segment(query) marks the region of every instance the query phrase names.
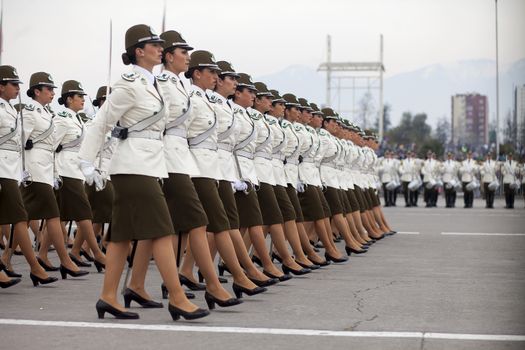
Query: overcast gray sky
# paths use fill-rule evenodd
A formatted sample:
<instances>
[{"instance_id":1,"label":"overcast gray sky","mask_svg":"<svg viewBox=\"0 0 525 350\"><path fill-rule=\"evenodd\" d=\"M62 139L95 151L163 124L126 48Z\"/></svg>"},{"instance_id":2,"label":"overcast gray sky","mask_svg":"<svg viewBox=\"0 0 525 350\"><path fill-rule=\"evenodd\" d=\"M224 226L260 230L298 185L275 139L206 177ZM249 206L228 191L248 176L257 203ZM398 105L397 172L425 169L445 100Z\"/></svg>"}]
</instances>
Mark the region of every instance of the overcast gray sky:
<instances>
[{"instance_id":1,"label":"overcast gray sky","mask_svg":"<svg viewBox=\"0 0 525 350\"><path fill-rule=\"evenodd\" d=\"M373 61L379 58L379 34L383 33L385 42L385 63L387 77L432 64L471 59L495 58L494 0L267 0L263 1L215 0L167 0L166 28L180 31L186 40L197 49L205 49L214 53L216 58L230 60L236 69L257 76L273 73L295 63L315 67L326 58L326 34L332 34L332 55L334 61ZM90 1L68 0L3 0L4 15L3 31L4 35L2 63L14 65L26 83L33 72L42 70L50 72L58 83L71 78L80 80L90 94L107 81L109 30L109 18L113 20L113 80L128 69L121 63L120 55L123 51L125 30L132 25L140 23L150 24L160 33L164 0L96 0ZM525 0L498 0L501 66L525 57Z\"/></svg>"}]
</instances>

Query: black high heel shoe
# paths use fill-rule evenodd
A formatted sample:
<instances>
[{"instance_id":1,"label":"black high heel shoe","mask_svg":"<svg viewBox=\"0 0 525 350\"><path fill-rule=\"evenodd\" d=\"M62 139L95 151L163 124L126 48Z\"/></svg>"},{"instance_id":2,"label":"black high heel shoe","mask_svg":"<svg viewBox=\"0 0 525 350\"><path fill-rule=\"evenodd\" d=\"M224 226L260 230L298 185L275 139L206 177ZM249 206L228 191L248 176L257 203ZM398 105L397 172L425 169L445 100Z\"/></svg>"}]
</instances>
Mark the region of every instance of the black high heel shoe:
<instances>
[{"instance_id":1,"label":"black high heel shoe","mask_svg":"<svg viewBox=\"0 0 525 350\"><path fill-rule=\"evenodd\" d=\"M104 316L106 312L112 315L117 319L139 319L139 315L137 313L126 311L121 311L115 308L109 304L100 299L99 299L96 304L96 308L99 320L100 319L104 319Z\"/></svg>"},{"instance_id":2,"label":"black high heel shoe","mask_svg":"<svg viewBox=\"0 0 525 350\"><path fill-rule=\"evenodd\" d=\"M348 256L351 256L351 253L357 254L361 254L369 252L366 250L356 250L350 247L346 246L345 245L345 250Z\"/></svg>"},{"instance_id":3,"label":"black high heel shoe","mask_svg":"<svg viewBox=\"0 0 525 350\"><path fill-rule=\"evenodd\" d=\"M253 262L261 267L263 267L262 260L261 262L260 258L254 255L253 255L251 259L252 261Z\"/></svg>"},{"instance_id":4,"label":"black high heel shoe","mask_svg":"<svg viewBox=\"0 0 525 350\"><path fill-rule=\"evenodd\" d=\"M70 253L68 254L70 258L77 266L82 267L90 267L93 266L89 263L83 261L75 257L73 254Z\"/></svg>"},{"instance_id":5,"label":"black high heel shoe","mask_svg":"<svg viewBox=\"0 0 525 350\"><path fill-rule=\"evenodd\" d=\"M94 262L95 260L95 258L89 254L83 249L82 250L81 248L80 253L81 258L82 256L86 258L86 260L91 261L89 262Z\"/></svg>"},{"instance_id":6,"label":"black high heel shoe","mask_svg":"<svg viewBox=\"0 0 525 350\"><path fill-rule=\"evenodd\" d=\"M146 299L141 296L134 291L129 288L126 288L123 294L126 309L130 307L131 301L134 301L144 308L163 308L163 306L162 302L158 302L151 300Z\"/></svg>"},{"instance_id":7,"label":"black high heel shoe","mask_svg":"<svg viewBox=\"0 0 525 350\"><path fill-rule=\"evenodd\" d=\"M202 284L193 282L188 278L180 274L179 275L179 280L181 285L186 285L190 290L195 291L201 291L206 290L206 286Z\"/></svg>"},{"instance_id":8,"label":"black high heel shoe","mask_svg":"<svg viewBox=\"0 0 525 350\"><path fill-rule=\"evenodd\" d=\"M331 261L335 263L342 263L348 261L348 259L347 257L337 258L331 256L327 253L325 253L325 257L327 261Z\"/></svg>"},{"instance_id":9,"label":"black high heel shoe","mask_svg":"<svg viewBox=\"0 0 525 350\"><path fill-rule=\"evenodd\" d=\"M218 263L217 267L218 265L219 276L223 276L225 271L226 271L231 274L231 272L225 263Z\"/></svg>"},{"instance_id":10,"label":"black high heel shoe","mask_svg":"<svg viewBox=\"0 0 525 350\"><path fill-rule=\"evenodd\" d=\"M282 264L283 262L282 258L276 254L277 253L272 252L271 257L272 259L272 263L275 259L276 260L280 263Z\"/></svg>"},{"instance_id":11,"label":"black high heel shoe","mask_svg":"<svg viewBox=\"0 0 525 350\"><path fill-rule=\"evenodd\" d=\"M0 288L4 289L15 285L21 282L21 279L19 278L14 278L9 281L5 282L0 282Z\"/></svg>"},{"instance_id":12,"label":"black high heel shoe","mask_svg":"<svg viewBox=\"0 0 525 350\"><path fill-rule=\"evenodd\" d=\"M93 260L95 261L93 261L98 273L101 273L105 268L105 264L102 263L95 259Z\"/></svg>"},{"instance_id":13,"label":"black high heel shoe","mask_svg":"<svg viewBox=\"0 0 525 350\"><path fill-rule=\"evenodd\" d=\"M313 263L311 265L307 265L300 262L299 261L295 261L297 264L304 268L310 269L311 270L315 270L320 269L320 265Z\"/></svg>"},{"instance_id":14,"label":"black high heel shoe","mask_svg":"<svg viewBox=\"0 0 525 350\"><path fill-rule=\"evenodd\" d=\"M263 269L263 273L269 277L276 279L277 279L281 282L283 282L289 280L293 278L290 274L286 274L286 273L279 277L279 276L274 275L271 273L264 270Z\"/></svg>"},{"instance_id":15,"label":"black high heel shoe","mask_svg":"<svg viewBox=\"0 0 525 350\"><path fill-rule=\"evenodd\" d=\"M199 308L196 310L192 312L188 312L183 310L176 307L170 303L168 308L169 312L171 315L173 320L175 321L179 320L181 316L185 319L188 320L192 320L202 318L207 316L211 313L207 310Z\"/></svg>"},{"instance_id":16,"label":"black high heel shoe","mask_svg":"<svg viewBox=\"0 0 525 350\"><path fill-rule=\"evenodd\" d=\"M7 276L13 278L18 278L22 277L22 275L17 273L12 270L9 270L6 265L3 264L3 262L0 262L0 271L4 271Z\"/></svg>"},{"instance_id":17,"label":"black high heel shoe","mask_svg":"<svg viewBox=\"0 0 525 350\"><path fill-rule=\"evenodd\" d=\"M82 270L76 271L70 270L61 264L60 267L60 272L62 279L67 279L67 275L69 275L72 277L80 277L89 274L89 271L86 271Z\"/></svg>"},{"instance_id":18,"label":"black high heel shoe","mask_svg":"<svg viewBox=\"0 0 525 350\"><path fill-rule=\"evenodd\" d=\"M59 269L59 267L51 266L52 265L47 265L41 258L37 257L37 260L41 267L43 267L46 272L51 272L60 270Z\"/></svg>"},{"instance_id":19,"label":"black high heel shoe","mask_svg":"<svg viewBox=\"0 0 525 350\"><path fill-rule=\"evenodd\" d=\"M228 281L226 278L219 276L218 275L218 279L221 284L225 284L229 282ZM198 271L198 278L200 283L202 283L204 280L204 278L199 269Z\"/></svg>"},{"instance_id":20,"label":"black high heel shoe","mask_svg":"<svg viewBox=\"0 0 525 350\"><path fill-rule=\"evenodd\" d=\"M217 298L210 293L206 291L205 294L205 299L209 309L211 310L215 309L215 304L219 305L221 307L228 307L237 305L242 303L243 301L239 299L235 298L231 298L226 300L221 300Z\"/></svg>"},{"instance_id":21,"label":"black high heel shoe","mask_svg":"<svg viewBox=\"0 0 525 350\"><path fill-rule=\"evenodd\" d=\"M314 252L320 252L319 248L317 248L315 242L314 242L310 240L309 242L313 248Z\"/></svg>"},{"instance_id":22,"label":"black high heel shoe","mask_svg":"<svg viewBox=\"0 0 525 350\"><path fill-rule=\"evenodd\" d=\"M259 280L251 278L249 278L253 283L260 287L265 287L277 284L279 281L279 279L277 278L270 278L266 280Z\"/></svg>"},{"instance_id":23,"label":"black high heel shoe","mask_svg":"<svg viewBox=\"0 0 525 350\"><path fill-rule=\"evenodd\" d=\"M169 293L168 289L167 288L163 282L161 285L162 298L164 299L168 299ZM189 299L195 299L195 294L188 292L185 291L185 296Z\"/></svg>"},{"instance_id":24,"label":"black high heel shoe","mask_svg":"<svg viewBox=\"0 0 525 350\"><path fill-rule=\"evenodd\" d=\"M267 288L263 287L259 287L259 286L252 289L249 289L236 284L237 283L233 283L233 290L235 294L238 299L242 298L242 293L247 294L245 295L251 296L262 293L267 291Z\"/></svg>"},{"instance_id":25,"label":"black high heel shoe","mask_svg":"<svg viewBox=\"0 0 525 350\"><path fill-rule=\"evenodd\" d=\"M304 275L309 273L312 271L308 268L304 268L304 267L299 270L295 270L283 264L282 267L283 272L286 274L291 273L295 275Z\"/></svg>"},{"instance_id":26,"label":"black high heel shoe","mask_svg":"<svg viewBox=\"0 0 525 350\"><path fill-rule=\"evenodd\" d=\"M53 283L59 280L55 277L48 277L45 279L39 277L31 273L30 274L30 279L32 280L34 287L37 287L39 283L43 285Z\"/></svg>"}]
</instances>

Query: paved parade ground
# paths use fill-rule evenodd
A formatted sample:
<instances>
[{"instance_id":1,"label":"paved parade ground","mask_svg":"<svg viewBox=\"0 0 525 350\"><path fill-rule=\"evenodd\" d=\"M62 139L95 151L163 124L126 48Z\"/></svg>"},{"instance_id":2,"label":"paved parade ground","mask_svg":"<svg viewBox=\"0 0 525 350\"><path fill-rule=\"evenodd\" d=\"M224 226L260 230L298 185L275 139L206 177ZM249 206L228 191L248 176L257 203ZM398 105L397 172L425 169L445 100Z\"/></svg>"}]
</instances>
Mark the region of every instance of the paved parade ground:
<instances>
[{"instance_id":1,"label":"paved parade ground","mask_svg":"<svg viewBox=\"0 0 525 350\"><path fill-rule=\"evenodd\" d=\"M98 320L94 306L104 277L91 267L91 274L84 279L67 279L48 286L32 287L26 262L19 256L13 257L14 269L24 275L22 284L0 291L0 344L3 349L335 349L525 349L525 212L521 196L516 202L516 210L504 210L502 200L495 201L496 209L486 210L481 200L475 200L474 209L447 209L403 208L399 200L397 208L384 208L387 218L400 233L376 243L367 254L351 257L348 263L331 266L271 287L267 293L245 298L243 304L232 308L213 311L209 317L196 321L172 321L165 305L164 309L131 309L140 313L140 320L118 321L112 319ZM160 300L160 278L155 266L151 264L147 288L155 299ZM197 292L197 305L205 307L203 292ZM58 264L56 256L52 254L54 264Z\"/></svg>"}]
</instances>

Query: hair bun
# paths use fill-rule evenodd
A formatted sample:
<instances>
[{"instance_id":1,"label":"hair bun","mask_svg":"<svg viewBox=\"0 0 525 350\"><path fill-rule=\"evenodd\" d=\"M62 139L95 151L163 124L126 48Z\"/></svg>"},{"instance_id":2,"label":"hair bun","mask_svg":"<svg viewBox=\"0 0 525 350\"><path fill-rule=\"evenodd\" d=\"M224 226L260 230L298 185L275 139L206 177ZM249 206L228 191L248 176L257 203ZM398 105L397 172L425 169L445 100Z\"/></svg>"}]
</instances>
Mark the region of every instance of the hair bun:
<instances>
[{"instance_id":1,"label":"hair bun","mask_svg":"<svg viewBox=\"0 0 525 350\"><path fill-rule=\"evenodd\" d=\"M127 52L123 53L121 57L122 57L122 62L123 60L124 65L130 65L131 63L131 61L127 53L125 53Z\"/></svg>"},{"instance_id":2,"label":"hair bun","mask_svg":"<svg viewBox=\"0 0 525 350\"><path fill-rule=\"evenodd\" d=\"M59 97L58 99L58 103L61 105L64 105L65 103L65 101L63 97Z\"/></svg>"}]
</instances>

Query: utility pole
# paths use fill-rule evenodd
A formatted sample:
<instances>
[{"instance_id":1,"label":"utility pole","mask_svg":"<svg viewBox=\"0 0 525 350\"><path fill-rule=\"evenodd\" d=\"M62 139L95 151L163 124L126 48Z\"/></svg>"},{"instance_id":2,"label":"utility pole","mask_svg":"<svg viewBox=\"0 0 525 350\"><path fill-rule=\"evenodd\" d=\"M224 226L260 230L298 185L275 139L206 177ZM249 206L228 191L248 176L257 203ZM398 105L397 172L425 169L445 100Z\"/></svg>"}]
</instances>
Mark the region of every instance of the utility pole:
<instances>
[{"instance_id":1,"label":"utility pole","mask_svg":"<svg viewBox=\"0 0 525 350\"><path fill-rule=\"evenodd\" d=\"M498 13L497 0L495 0L495 31L496 37L495 41L496 45L496 153L496 157L499 158L500 144L500 137L499 133L500 129L499 106L499 62L498 39Z\"/></svg>"},{"instance_id":2,"label":"utility pole","mask_svg":"<svg viewBox=\"0 0 525 350\"><path fill-rule=\"evenodd\" d=\"M383 36L381 33L380 38L380 71L380 78L379 101L379 131L378 129L379 137L379 142L383 141L384 131L384 117L383 94L383 73L384 69L383 62Z\"/></svg>"},{"instance_id":3,"label":"utility pole","mask_svg":"<svg viewBox=\"0 0 525 350\"><path fill-rule=\"evenodd\" d=\"M331 104L331 65L330 67L331 59L331 36L327 34L327 68L326 73L327 71L326 80L326 105L328 108Z\"/></svg>"}]
</instances>

